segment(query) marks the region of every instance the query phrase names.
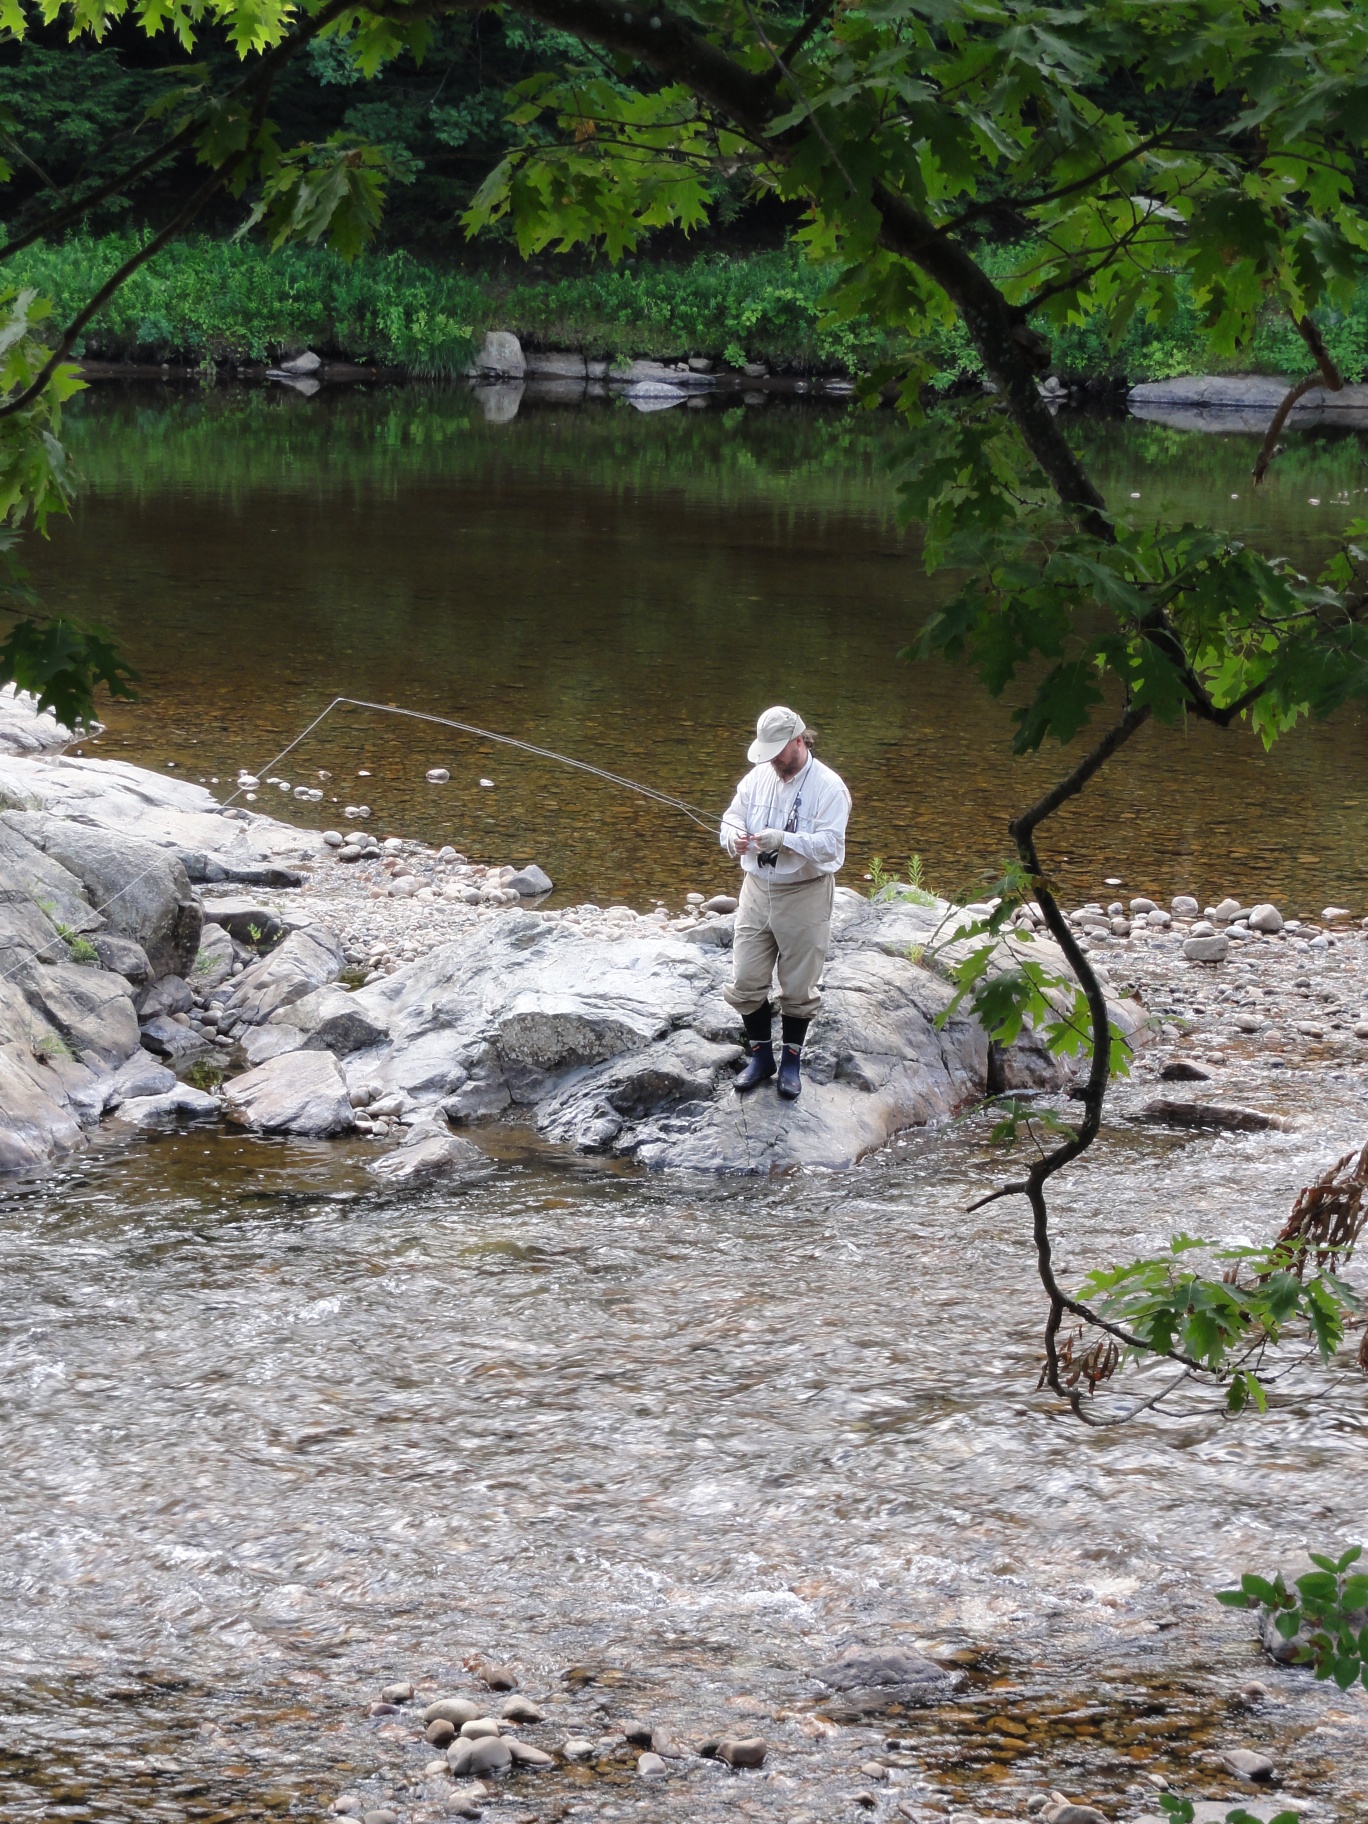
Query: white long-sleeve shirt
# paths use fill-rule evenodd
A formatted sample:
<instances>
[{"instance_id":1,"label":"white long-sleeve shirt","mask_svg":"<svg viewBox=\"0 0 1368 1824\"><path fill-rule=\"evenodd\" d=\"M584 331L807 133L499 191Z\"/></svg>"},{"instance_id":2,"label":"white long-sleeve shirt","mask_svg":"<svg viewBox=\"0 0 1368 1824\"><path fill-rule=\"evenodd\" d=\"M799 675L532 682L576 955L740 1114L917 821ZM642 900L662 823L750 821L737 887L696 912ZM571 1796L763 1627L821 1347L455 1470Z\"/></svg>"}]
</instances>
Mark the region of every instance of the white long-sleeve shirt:
<instances>
[{"instance_id":1,"label":"white long-sleeve shirt","mask_svg":"<svg viewBox=\"0 0 1368 1824\"><path fill-rule=\"evenodd\" d=\"M755 851L747 851L738 858L744 871L781 881L816 879L823 873L835 874L844 864L846 827L851 805L850 793L836 771L812 757L793 779L783 782L768 761L757 765L740 781L731 804L723 817L719 840L725 850L729 831L754 835L770 829L785 830L784 845L774 868L761 868Z\"/></svg>"}]
</instances>

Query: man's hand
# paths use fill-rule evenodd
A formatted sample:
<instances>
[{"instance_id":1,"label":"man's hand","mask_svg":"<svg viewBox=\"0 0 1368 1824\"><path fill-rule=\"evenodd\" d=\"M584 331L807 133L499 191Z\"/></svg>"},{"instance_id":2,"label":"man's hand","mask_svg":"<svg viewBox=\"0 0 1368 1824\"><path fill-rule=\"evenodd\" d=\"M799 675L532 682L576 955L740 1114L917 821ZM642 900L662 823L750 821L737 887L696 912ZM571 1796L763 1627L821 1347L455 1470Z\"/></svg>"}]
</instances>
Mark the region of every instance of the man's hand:
<instances>
[{"instance_id":1,"label":"man's hand","mask_svg":"<svg viewBox=\"0 0 1368 1824\"><path fill-rule=\"evenodd\" d=\"M786 832L780 829L767 829L752 839L759 852L776 852L782 850L785 845Z\"/></svg>"},{"instance_id":2,"label":"man's hand","mask_svg":"<svg viewBox=\"0 0 1368 1824\"><path fill-rule=\"evenodd\" d=\"M754 838L733 826L725 825L724 830L725 847L729 855L736 858L747 852L754 842Z\"/></svg>"}]
</instances>

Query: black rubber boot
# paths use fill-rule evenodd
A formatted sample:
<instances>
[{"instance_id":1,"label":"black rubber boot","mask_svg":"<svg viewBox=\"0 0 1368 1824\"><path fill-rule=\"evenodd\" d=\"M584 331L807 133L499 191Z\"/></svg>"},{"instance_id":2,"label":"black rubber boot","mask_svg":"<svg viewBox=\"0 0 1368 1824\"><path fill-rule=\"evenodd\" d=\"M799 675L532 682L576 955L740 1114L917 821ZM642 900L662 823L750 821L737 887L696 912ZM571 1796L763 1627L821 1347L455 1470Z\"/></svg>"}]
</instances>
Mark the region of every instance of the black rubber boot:
<instances>
[{"instance_id":1,"label":"black rubber boot","mask_svg":"<svg viewBox=\"0 0 1368 1824\"><path fill-rule=\"evenodd\" d=\"M754 1089L775 1075L776 1067L773 1044L770 1040L750 1044L750 1056L744 1067L734 1080L733 1087L736 1093L743 1094Z\"/></svg>"},{"instance_id":2,"label":"black rubber boot","mask_svg":"<svg viewBox=\"0 0 1368 1824\"><path fill-rule=\"evenodd\" d=\"M782 1050L778 1067L777 1091L786 1100L796 1100L801 1093L801 1050L810 1022L806 1019L785 1014L782 1018Z\"/></svg>"},{"instance_id":3,"label":"black rubber boot","mask_svg":"<svg viewBox=\"0 0 1368 1824\"><path fill-rule=\"evenodd\" d=\"M776 1069L772 1039L772 1008L767 1000L761 1007L742 1017L750 1053L749 1059L734 1081L734 1090L740 1094L747 1093L774 1076Z\"/></svg>"}]
</instances>

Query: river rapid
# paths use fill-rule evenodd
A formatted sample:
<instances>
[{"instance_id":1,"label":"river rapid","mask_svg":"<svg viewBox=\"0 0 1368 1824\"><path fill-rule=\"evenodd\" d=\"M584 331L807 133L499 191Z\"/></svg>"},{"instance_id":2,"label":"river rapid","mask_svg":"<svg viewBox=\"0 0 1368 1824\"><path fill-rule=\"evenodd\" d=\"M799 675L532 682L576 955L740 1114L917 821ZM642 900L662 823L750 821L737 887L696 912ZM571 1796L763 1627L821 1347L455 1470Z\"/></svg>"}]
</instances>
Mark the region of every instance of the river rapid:
<instances>
[{"instance_id":1,"label":"river rapid","mask_svg":"<svg viewBox=\"0 0 1368 1824\"><path fill-rule=\"evenodd\" d=\"M1267 1751L1310 1817L1348 1822L1368 1814L1368 1701L1268 1666L1251 1618L1213 1595L1246 1569L1301 1568L1303 1549L1339 1549L1361 1536L1368 1398L1353 1378L1292 1377L1268 1417L1229 1422L1200 1400L1115 1430L1091 1430L1036 1392L1042 1312L1024 1210L1010 1199L967 1212L1004 1171L977 1116L910 1138L842 1179L819 1174L757 1183L646 1176L537 1149L517 1130L483 1135L502 1168L490 1183L394 1197L375 1188L361 1143L280 1144L206 1131L125 1145L101 1140L72 1170L0 1195L0 1816L147 1821L319 1818L341 1792L410 1821L444 1816L411 1715L366 1716L384 1684L478 1690L470 1668L489 1658L511 1666L546 1716L525 1735L545 1748L585 1734L594 1756L541 1775L518 1774L487 1802L493 1819L1026 1818L1030 1795L1059 1789L1113 1819L1153 1811L1153 1775L1198 1798L1251 1792L1202 1755L1239 1745ZM1279 1092L1291 1132L1182 1137L1118 1123L1058 1195L1064 1278L1151 1250L1180 1228L1218 1240L1262 1240L1284 1219L1299 1187L1362 1141L1361 1071L1287 1070ZM300 641L287 691L245 631L220 628L228 681L196 720L192 674L204 680L216 655L199 636L148 665L160 687L141 723L126 711L107 745L142 762L218 742L196 775L239 760L228 687L254 735L272 735L318 696ZM1271 805L1250 843L1318 902L1337 856L1362 851L1324 784L1363 736L1347 721L1332 751L1261 774ZM131 550L151 561L151 509L94 460L91 501L47 562L49 594L92 592L102 565L111 620L129 615ZM961 1669L962 1685L945 1704L882 1716L849 1711L811 1676L851 1643L922 1649ZM602 866L615 890L645 899L666 884L657 826L628 819L637 847L586 820L579 857L560 820L533 846L558 874ZM660 619L641 621L632 664L607 666L600 698L551 689L531 635L523 678L560 708L562 741L613 727L651 648L677 649ZM835 457L822 440L788 450L798 504L749 498L765 542L789 527L891 525L885 505L800 491ZM644 1783L619 1726L645 1720L685 1741L757 1733L770 1745L761 1773L690 1757ZM199 523L240 538L245 502L286 486L269 446L185 486ZM856 658L833 637L833 706L866 716L852 750L891 839L898 756L867 738L876 710L860 710ZM205 604L188 591L184 525L167 531L143 639ZM680 737L653 744L642 720L590 756L610 765L716 762ZM396 746L366 758L391 769L406 833L439 837L440 812L407 783L425 755ZM1202 889L1252 884L1186 821ZM374 480L345 476L357 517L374 535L387 496ZM204 429L145 405L144 445ZM1126 889L1197 886L1161 854ZM699 513L697 482L664 465L678 515ZM633 487L647 431L619 425ZM739 688L706 726L711 744L728 716L743 721ZM1083 871L1090 891L1109 852L1099 840ZM943 869L971 873L976 836ZM127 397L98 408L137 428ZM1326 444L1346 495L1351 458ZM122 499L127 543L105 546ZM535 459L563 487L549 442Z\"/></svg>"},{"instance_id":2,"label":"river rapid","mask_svg":"<svg viewBox=\"0 0 1368 1824\"><path fill-rule=\"evenodd\" d=\"M747 1184L648 1179L537 1156L507 1135L505 1168L489 1187L395 1202L365 1187L358 1148L287 1146L196 1133L90 1159L82 1171L5 1199L0 1219L6 1457L0 1690L7 1818L150 1819L314 1816L342 1789L421 1807L427 1750L404 1725L362 1714L390 1679L467 1690L474 1658L510 1662L548 1715L545 1745L636 1716L690 1740L744 1728L769 1740L768 1779L696 1761L642 1798L628 1758L518 1780L513 1815L669 1816L841 1817L867 1788L881 1817L907 1798L1019 1817L1030 1792L1056 1788L1133 1816L1137 1776L1157 1772L1201 1797L1237 1784L1193 1762L1194 1750L1250 1744L1273 1752L1289 1788L1348 1820L1364 1800L1368 1706L1260 1661L1250 1618L1217 1608L1211 1593L1237 1575L1350 1539L1361 1520L1366 1404L1358 1384L1234 1425L1208 1412L1090 1432L1035 1394L1040 1316L1023 1212L1010 1202L964 1214L1001 1166L974 1120L875 1159L849 1179ZM1164 1141L1120 1129L1061 1201L1060 1232L1069 1271L1159 1244L1180 1225L1226 1240L1264 1233L1360 1115L1358 1092L1345 1085L1300 1134ZM967 1662L967 1685L950 1706L863 1721L843 1716L810 1672L849 1643L929 1647ZM892 1734L907 1744L894 1791L858 1771ZM1277 1694L1247 1711L1237 1692L1261 1676Z\"/></svg>"}]
</instances>

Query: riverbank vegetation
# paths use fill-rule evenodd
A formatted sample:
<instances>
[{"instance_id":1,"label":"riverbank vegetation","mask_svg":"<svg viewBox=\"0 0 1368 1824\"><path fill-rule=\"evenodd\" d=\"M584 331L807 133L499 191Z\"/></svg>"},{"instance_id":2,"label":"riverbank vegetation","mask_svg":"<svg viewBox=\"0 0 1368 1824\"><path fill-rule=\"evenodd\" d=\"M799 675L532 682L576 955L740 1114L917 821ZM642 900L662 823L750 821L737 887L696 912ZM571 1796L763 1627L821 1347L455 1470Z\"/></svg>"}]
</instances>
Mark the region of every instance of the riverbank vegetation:
<instances>
[{"instance_id":1,"label":"riverbank vegetation","mask_svg":"<svg viewBox=\"0 0 1368 1824\"><path fill-rule=\"evenodd\" d=\"M860 374L911 352L912 339L862 313L846 318L835 308L833 272L811 263L797 244L759 252L702 251L692 258L585 264L567 271L510 257L500 266L484 268L397 251L374 251L349 264L329 248L288 244L273 254L255 241L199 236L171 244L131 276L92 320L78 352L114 361L259 364L305 348L430 379L462 373L486 328L509 329L531 348L578 349L611 360L705 358L733 367L756 361L780 372ZM1214 356L1190 288L1182 287L1167 322L1136 312L1115 339L1101 311L1061 324L1053 337L1053 370L1071 382L1108 387L1220 369L1305 376L1316 361L1284 310L1261 313L1246 346ZM9 263L10 282L38 288L64 319L142 245L150 231L132 229L32 245ZM983 377L983 362L961 320L929 326L915 344L931 385L942 390ZM1343 308L1324 312L1323 336L1344 377L1357 381L1368 368L1368 284ZM990 250L983 261L990 273L1010 256Z\"/></svg>"}]
</instances>

